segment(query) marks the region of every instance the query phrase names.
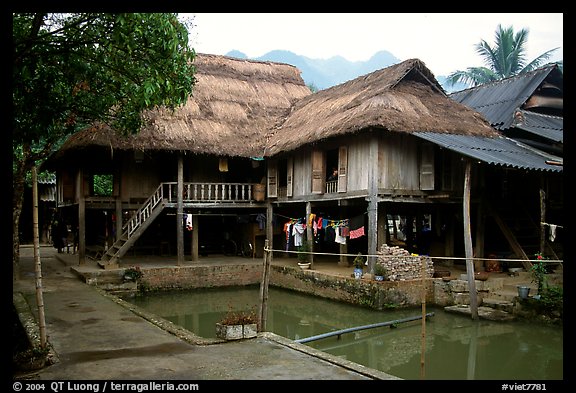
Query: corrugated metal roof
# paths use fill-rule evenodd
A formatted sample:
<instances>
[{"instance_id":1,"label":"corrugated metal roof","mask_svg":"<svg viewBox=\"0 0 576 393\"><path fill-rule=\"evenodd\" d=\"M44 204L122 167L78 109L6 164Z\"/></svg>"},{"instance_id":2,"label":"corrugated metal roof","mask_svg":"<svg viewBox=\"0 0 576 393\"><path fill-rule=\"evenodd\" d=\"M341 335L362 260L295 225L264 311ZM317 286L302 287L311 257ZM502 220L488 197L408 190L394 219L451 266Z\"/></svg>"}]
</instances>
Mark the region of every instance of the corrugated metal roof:
<instances>
[{"instance_id":1,"label":"corrugated metal roof","mask_svg":"<svg viewBox=\"0 0 576 393\"><path fill-rule=\"evenodd\" d=\"M546 161L563 163L563 158L552 155L506 137L489 138L487 137L447 134L428 132L416 132L414 135L438 145L464 155L490 164L521 169L561 172L564 166L547 164Z\"/></svg>"},{"instance_id":2,"label":"corrugated metal roof","mask_svg":"<svg viewBox=\"0 0 576 393\"><path fill-rule=\"evenodd\" d=\"M449 97L479 112L496 128L501 130L513 127L514 117L515 111L522 106L546 78L557 66L546 66L533 71L524 73L508 78L457 92L451 93Z\"/></svg>"},{"instance_id":3,"label":"corrugated metal roof","mask_svg":"<svg viewBox=\"0 0 576 393\"><path fill-rule=\"evenodd\" d=\"M563 117L553 116L541 114L523 110L518 110L519 116L516 116L516 120L515 127L555 142L563 143Z\"/></svg>"}]
</instances>

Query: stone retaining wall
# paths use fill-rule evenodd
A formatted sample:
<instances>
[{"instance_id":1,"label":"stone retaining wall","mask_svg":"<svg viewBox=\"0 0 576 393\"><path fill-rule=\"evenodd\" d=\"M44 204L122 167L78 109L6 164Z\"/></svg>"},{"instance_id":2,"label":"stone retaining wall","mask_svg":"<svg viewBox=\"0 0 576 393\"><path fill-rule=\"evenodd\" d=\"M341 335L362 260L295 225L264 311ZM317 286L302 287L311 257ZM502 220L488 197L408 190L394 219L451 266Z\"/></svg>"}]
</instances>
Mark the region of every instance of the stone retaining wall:
<instances>
[{"instance_id":1,"label":"stone retaining wall","mask_svg":"<svg viewBox=\"0 0 576 393\"><path fill-rule=\"evenodd\" d=\"M331 275L311 270L303 270L298 267L271 265L269 285L321 297L377 309L405 307L419 307L422 303L422 279L391 281L374 281L369 274L360 279ZM138 290L151 291L236 286L259 285L262 275L262 265L253 263L241 264L150 267L142 267L143 277L138 283ZM440 278L426 278L426 304L442 306L469 303L467 282L460 280L444 281ZM122 272L101 271L84 276L86 282L112 292L133 291L137 289L135 283L122 281ZM476 281L480 299L489 290L484 282Z\"/></svg>"},{"instance_id":2,"label":"stone retaining wall","mask_svg":"<svg viewBox=\"0 0 576 393\"><path fill-rule=\"evenodd\" d=\"M357 279L350 277L338 277L307 270L283 266L272 266L270 278L270 285L331 299L378 309L419 306L422 302L422 280L400 281L396 282L388 281L378 281L367 279ZM433 302L434 293L431 279L426 279L426 302Z\"/></svg>"}]
</instances>

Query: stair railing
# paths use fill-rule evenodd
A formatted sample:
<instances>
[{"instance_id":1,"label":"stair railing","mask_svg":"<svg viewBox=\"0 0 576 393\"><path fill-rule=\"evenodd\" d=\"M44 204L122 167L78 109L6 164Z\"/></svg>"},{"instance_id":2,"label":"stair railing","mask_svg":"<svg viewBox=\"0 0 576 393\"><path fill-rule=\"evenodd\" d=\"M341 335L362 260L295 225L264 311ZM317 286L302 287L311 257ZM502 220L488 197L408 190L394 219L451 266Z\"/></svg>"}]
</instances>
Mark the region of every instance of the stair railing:
<instances>
[{"instance_id":1,"label":"stair railing","mask_svg":"<svg viewBox=\"0 0 576 393\"><path fill-rule=\"evenodd\" d=\"M128 221L123 227L123 231L129 239L135 231L148 219L153 211L163 199L163 184L162 182L155 191L144 203L132 216Z\"/></svg>"}]
</instances>

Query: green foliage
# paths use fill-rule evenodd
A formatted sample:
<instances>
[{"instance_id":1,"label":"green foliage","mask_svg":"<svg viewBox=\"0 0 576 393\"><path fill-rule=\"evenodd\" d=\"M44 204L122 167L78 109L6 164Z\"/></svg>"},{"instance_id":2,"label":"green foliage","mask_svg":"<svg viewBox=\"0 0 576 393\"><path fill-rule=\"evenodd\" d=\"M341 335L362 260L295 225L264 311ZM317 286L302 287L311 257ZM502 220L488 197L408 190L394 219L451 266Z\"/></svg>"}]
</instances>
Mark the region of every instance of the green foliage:
<instances>
[{"instance_id":1,"label":"green foliage","mask_svg":"<svg viewBox=\"0 0 576 393\"><path fill-rule=\"evenodd\" d=\"M94 194L98 196L111 196L113 192L113 175L109 174L104 175L94 175L93 180Z\"/></svg>"},{"instance_id":2,"label":"green foliage","mask_svg":"<svg viewBox=\"0 0 576 393\"><path fill-rule=\"evenodd\" d=\"M310 83L308 83L307 86L313 94L314 93L315 93L319 91L318 87L312 82Z\"/></svg>"},{"instance_id":3,"label":"green foliage","mask_svg":"<svg viewBox=\"0 0 576 393\"><path fill-rule=\"evenodd\" d=\"M537 262L533 264L530 270L532 277L532 282L536 283L538 288L538 292L541 293L543 289L546 284L546 280L547 268L543 260L542 254L536 254Z\"/></svg>"},{"instance_id":4,"label":"green foliage","mask_svg":"<svg viewBox=\"0 0 576 393\"><path fill-rule=\"evenodd\" d=\"M359 269L363 269L365 262L365 258L360 254L362 253L358 253L353 262L354 269L355 268Z\"/></svg>"},{"instance_id":5,"label":"green foliage","mask_svg":"<svg viewBox=\"0 0 576 393\"><path fill-rule=\"evenodd\" d=\"M123 278L130 281L136 281L140 280L143 276L143 272L141 270L139 266L132 266L124 270Z\"/></svg>"},{"instance_id":6,"label":"green foliage","mask_svg":"<svg viewBox=\"0 0 576 393\"><path fill-rule=\"evenodd\" d=\"M297 257L299 262L302 263L308 263L309 261L309 253L308 255L309 249L308 243L307 241L303 241L301 246L298 247L298 252Z\"/></svg>"},{"instance_id":7,"label":"green foliage","mask_svg":"<svg viewBox=\"0 0 576 393\"><path fill-rule=\"evenodd\" d=\"M386 278L388 274L388 272L385 266L380 263L376 263L374 266L374 275L377 276L382 276Z\"/></svg>"},{"instance_id":8,"label":"green foliage","mask_svg":"<svg viewBox=\"0 0 576 393\"><path fill-rule=\"evenodd\" d=\"M540 301L544 309L549 312L557 312L562 318L563 312L563 287L557 286L550 286L543 290L540 294Z\"/></svg>"},{"instance_id":9,"label":"green foliage","mask_svg":"<svg viewBox=\"0 0 576 393\"><path fill-rule=\"evenodd\" d=\"M69 134L96 121L102 121L125 133L138 133L143 123L142 110L162 105L173 108L185 102L191 92L194 81L193 50L188 49L188 31L178 20L176 14L158 13L105 14L96 13L46 14L13 14L14 65L13 70L13 101L14 105L13 140L15 145L33 142L52 144Z\"/></svg>"},{"instance_id":10,"label":"green foliage","mask_svg":"<svg viewBox=\"0 0 576 393\"><path fill-rule=\"evenodd\" d=\"M476 52L480 55L486 67L470 67L465 70L456 71L447 76L447 82L450 86L460 82L475 86L502 79L533 70L544 65L546 60L548 60L557 48L549 50L540 55L529 63L526 58L526 48L529 30L524 28L515 33L512 26L504 28L499 24L495 33L495 42L493 47L484 40L476 45Z\"/></svg>"}]
</instances>

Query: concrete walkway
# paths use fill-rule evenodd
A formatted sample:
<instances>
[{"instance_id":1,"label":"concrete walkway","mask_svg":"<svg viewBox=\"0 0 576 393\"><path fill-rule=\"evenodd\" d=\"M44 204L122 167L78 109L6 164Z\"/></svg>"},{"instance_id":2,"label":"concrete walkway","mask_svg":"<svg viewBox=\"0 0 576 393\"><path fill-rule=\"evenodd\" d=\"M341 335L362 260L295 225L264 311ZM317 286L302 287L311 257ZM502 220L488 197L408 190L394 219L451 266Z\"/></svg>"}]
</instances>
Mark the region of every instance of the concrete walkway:
<instances>
[{"instance_id":1,"label":"concrete walkway","mask_svg":"<svg viewBox=\"0 0 576 393\"><path fill-rule=\"evenodd\" d=\"M40 250L42 269L43 298L47 332L53 364L31 373L14 375L14 379L63 380L354 380L399 379L387 374L336 357L270 333L259 334L256 339L210 344L194 344L148 320L101 290L82 282L70 270L70 266L55 257L55 249L49 246L42 246ZM26 299L33 314L37 316L33 250L32 246L21 246L21 279L14 284L13 293Z\"/></svg>"}]
</instances>

